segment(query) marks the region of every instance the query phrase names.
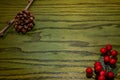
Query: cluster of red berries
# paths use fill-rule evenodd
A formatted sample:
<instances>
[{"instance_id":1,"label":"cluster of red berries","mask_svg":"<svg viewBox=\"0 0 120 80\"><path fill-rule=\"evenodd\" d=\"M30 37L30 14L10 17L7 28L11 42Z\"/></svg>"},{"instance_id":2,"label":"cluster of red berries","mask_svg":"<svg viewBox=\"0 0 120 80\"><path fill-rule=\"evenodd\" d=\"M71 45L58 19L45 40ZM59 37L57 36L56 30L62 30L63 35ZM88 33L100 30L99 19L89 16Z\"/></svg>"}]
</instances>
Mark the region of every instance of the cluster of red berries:
<instances>
[{"instance_id":1,"label":"cluster of red berries","mask_svg":"<svg viewBox=\"0 0 120 80\"><path fill-rule=\"evenodd\" d=\"M104 63L106 64L110 64L111 66L115 66L116 62L117 62L117 58L118 52L116 50L112 50L112 45L108 44L108 46L107 44L105 48L101 48L100 51L102 55L103 57L104 55Z\"/></svg>"},{"instance_id":2,"label":"cluster of red berries","mask_svg":"<svg viewBox=\"0 0 120 80\"><path fill-rule=\"evenodd\" d=\"M15 31L16 30L18 32L26 33L26 32L31 30L33 27L35 23L34 22L34 17L32 13L26 10L24 10L19 12L18 12L14 20Z\"/></svg>"},{"instance_id":3,"label":"cluster of red berries","mask_svg":"<svg viewBox=\"0 0 120 80\"><path fill-rule=\"evenodd\" d=\"M107 43L106 47L100 49L101 54L100 61L96 61L94 65L95 80L114 80L115 76L115 72L114 74L113 70L116 69L116 65L118 52L116 50L112 50L112 45L108 44ZM89 68L86 68L86 74L87 78L92 78L93 76L93 69L91 67L87 67Z\"/></svg>"}]
</instances>

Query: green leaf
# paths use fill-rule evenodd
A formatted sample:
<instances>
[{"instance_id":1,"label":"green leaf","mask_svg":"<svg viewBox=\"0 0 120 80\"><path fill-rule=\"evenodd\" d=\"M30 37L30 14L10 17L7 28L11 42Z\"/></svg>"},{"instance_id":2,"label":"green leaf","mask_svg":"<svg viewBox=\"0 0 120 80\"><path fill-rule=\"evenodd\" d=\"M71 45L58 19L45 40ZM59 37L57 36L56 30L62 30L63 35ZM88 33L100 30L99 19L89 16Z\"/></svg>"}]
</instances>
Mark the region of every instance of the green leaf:
<instances>
[{"instance_id":1,"label":"green leaf","mask_svg":"<svg viewBox=\"0 0 120 80\"><path fill-rule=\"evenodd\" d=\"M110 65L108 65L108 69L110 70L107 71L112 71L113 68L110 67Z\"/></svg>"},{"instance_id":2,"label":"green leaf","mask_svg":"<svg viewBox=\"0 0 120 80\"><path fill-rule=\"evenodd\" d=\"M102 56L100 56L100 59L99 59L101 63L104 70L106 69L106 64L104 62L104 57Z\"/></svg>"},{"instance_id":3,"label":"green leaf","mask_svg":"<svg viewBox=\"0 0 120 80\"><path fill-rule=\"evenodd\" d=\"M116 68L111 69L111 71L115 74L113 75L117 76L119 69L119 67L117 65Z\"/></svg>"}]
</instances>

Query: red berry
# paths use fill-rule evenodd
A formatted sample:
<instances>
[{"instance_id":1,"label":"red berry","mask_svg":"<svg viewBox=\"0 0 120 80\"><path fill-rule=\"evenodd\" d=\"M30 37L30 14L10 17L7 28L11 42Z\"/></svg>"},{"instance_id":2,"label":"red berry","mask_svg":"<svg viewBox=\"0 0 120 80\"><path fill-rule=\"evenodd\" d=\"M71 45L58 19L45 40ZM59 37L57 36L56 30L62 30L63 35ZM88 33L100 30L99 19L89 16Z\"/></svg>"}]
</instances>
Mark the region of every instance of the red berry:
<instances>
[{"instance_id":1,"label":"red berry","mask_svg":"<svg viewBox=\"0 0 120 80\"><path fill-rule=\"evenodd\" d=\"M102 69L102 66L99 65L95 67L95 71L99 72L102 71L103 67Z\"/></svg>"},{"instance_id":2,"label":"red berry","mask_svg":"<svg viewBox=\"0 0 120 80\"><path fill-rule=\"evenodd\" d=\"M102 66L101 62L97 61L98 62L95 62L94 66L100 66L98 65Z\"/></svg>"},{"instance_id":3,"label":"red berry","mask_svg":"<svg viewBox=\"0 0 120 80\"><path fill-rule=\"evenodd\" d=\"M112 50L111 55L113 56L117 56L118 54L118 52L116 50Z\"/></svg>"},{"instance_id":4,"label":"red berry","mask_svg":"<svg viewBox=\"0 0 120 80\"><path fill-rule=\"evenodd\" d=\"M112 51L112 45L111 44L107 44L106 47L106 49L110 51L111 49Z\"/></svg>"},{"instance_id":5,"label":"red berry","mask_svg":"<svg viewBox=\"0 0 120 80\"><path fill-rule=\"evenodd\" d=\"M114 73L110 71L110 72L107 73L107 77L110 79L113 79L114 77Z\"/></svg>"},{"instance_id":6,"label":"red berry","mask_svg":"<svg viewBox=\"0 0 120 80\"><path fill-rule=\"evenodd\" d=\"M106 54L107 53L107 49L105 48L101 48L100 51L102 54Z\"/></svg>"},{"instance_id":7,"label":"red berry","mask_svg":"<svg viewBox=\"0 0 120 80\"><path fill-rule=\"evenodd\" d=\"M105 76L106 75L106 71L102 70L100 73L100 75Z\"/></svg>"},{"instance_id":8,"label":"red berry","mask_svg":"<svg viewBox=\"0 0 120 80\"><path fill-rule=\"evenodd\" d=\"M104 61L105 63L109 63L110 59L110 56L104 56Z\"/></svg>"},{"instance_id":9,"label":"red berry","mask_svg":"<svg viewBox=\"0 0 120 80\"><path fill-rule=\"evenodd\" d=\"M87 67L89 68L86 68L86 73L89 74L93 73L93 71L91 67Z\"/></svg>"},{"instance_id":10,"label":"red berry","mask_svg":"<svg viewBox=\"0 0 120 80\"><path fill-rule=\"evenodd\" d=\"M91 78L93 75L93 71L91 67L87 67L89 68L86 68L86 76L87 78Z\"/></svg>"},{"instance_id":11,"label":"red berry","mask_svg":"<svg viewBox=\"0 0 120 80\"><path fill-rule=\"evenodd\" d=\"M106 80L105 77L106 76L100 75L98 78L98 80Z\"/></svg>"},{"instance_id":12,"label":"red berry","mask_svg":"<svg viewBox=\"0 0 120 80\"><path fill-rule=\"evenodd\" d=\"M115 65L117 61L115 58L111 58L110 60L110 64L113 65Z\"/></svg>"}]
</instances>

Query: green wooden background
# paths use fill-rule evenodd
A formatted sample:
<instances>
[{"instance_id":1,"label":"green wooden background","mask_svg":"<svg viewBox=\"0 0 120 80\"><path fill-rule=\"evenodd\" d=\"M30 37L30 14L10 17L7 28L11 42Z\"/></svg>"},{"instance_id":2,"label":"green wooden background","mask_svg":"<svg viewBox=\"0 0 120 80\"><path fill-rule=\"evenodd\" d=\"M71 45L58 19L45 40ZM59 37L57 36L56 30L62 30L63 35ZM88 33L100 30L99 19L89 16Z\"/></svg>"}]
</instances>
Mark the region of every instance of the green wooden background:
<instances>
[{"instance_id":1,"label":"green wooden background","mask_svg":"<svg viewBox=\"0 0 120 80\"><path fill-rule=\"evenodd\" d=\"M108 43L112 44L114 49L118 50L119 53L120 51L120 0L35 0L35 1L31 7L30 10L35 16L36 20L36 24L33 30L28 33L25 35L19 34L15 32L13 26L2 39L1 37L0 40L0 80L55 80L88 80L85 75L85 68L88 66L93 67L94 61L98 60L100 54L99 49ZM17 12L21 11L27 4L27 0L0 0L0 30L5 27L6 23L6 21L13 19ZM120 71L118 75L115 80L120 80ZM118 61L118 66L120 66L120 60L119 58ZM119 57L120 58L120 54Z\"/></svg>"}]
</instances>

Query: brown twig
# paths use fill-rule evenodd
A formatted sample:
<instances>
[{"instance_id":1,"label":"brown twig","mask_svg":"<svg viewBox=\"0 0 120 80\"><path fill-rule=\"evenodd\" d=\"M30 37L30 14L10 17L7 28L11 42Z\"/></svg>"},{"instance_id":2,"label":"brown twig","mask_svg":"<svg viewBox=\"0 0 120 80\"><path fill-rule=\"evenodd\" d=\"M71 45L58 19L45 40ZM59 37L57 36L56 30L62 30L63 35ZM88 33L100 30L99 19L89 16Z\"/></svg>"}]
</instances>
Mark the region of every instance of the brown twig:
<instances>
[{"instance_id":1,"label":"brown twig","mask_svg":"<svg viewBox=\"0 0 120 80\"><path fill-rule=\"evenodd\" d=\"M10 21L9 22L6 27L3 28L0 32L0 37L3 37L5 33L11 26L14 22L14 19L13 19ZM28 4L25 8L24 10L28 10L33 2L35 0L28 0L29 3Z\"/></svg>"}]
</instances>

